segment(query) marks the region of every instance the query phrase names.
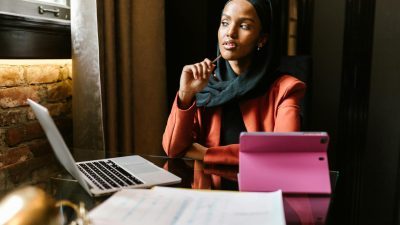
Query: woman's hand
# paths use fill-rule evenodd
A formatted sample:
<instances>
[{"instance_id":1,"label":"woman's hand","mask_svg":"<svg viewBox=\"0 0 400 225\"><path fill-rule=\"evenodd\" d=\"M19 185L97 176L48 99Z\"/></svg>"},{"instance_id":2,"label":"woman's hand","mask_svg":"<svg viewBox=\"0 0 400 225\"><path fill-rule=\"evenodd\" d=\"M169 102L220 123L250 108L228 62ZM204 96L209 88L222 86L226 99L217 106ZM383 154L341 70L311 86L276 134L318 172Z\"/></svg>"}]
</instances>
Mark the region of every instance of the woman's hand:
<instances>
[{"instance_id":1,"label":"woman's hand","mask_svg":"<svg viewBox=\"0 0 400 225\"><path fill-rule=\"evenodd\" d=\"M189 65L184 66L181 75L180 80L180 84L179 93L178 93L181 106L185 108L189 107L191 104L195 95L207 86L209 77L213 70L214 70L215 66L210 60L206 58L201 62L195 64Z\"/></svg>"},{"instance_id":2,"label":"woman's hand","mask_svg":"<svg viewBox=\"0 0 400 225\"><path fill-rule=\"evenodd\" d=\"M203 160L205 155L207 151L207 148L197 143L192 143L192 144L187 151L185 155L185 157L197 160Z\"/></svg>"}]
</instances>

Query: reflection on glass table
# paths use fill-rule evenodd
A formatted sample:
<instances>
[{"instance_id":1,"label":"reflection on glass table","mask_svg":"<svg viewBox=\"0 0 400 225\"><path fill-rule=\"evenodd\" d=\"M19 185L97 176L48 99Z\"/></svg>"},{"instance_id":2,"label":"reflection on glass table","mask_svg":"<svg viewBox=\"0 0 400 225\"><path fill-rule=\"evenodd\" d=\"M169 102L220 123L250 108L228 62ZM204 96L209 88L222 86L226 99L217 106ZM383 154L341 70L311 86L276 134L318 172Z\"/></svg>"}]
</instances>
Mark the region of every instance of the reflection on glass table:
<instances>
[{"instance_id":1,"label":"reflection on glass table","mask_svg":"<svg viewBox=\"0 0 400 225\"><path fill-rule=\"evenodd\" d=\"M158 166L163 168L182 178L182 182L171 186L176 187L196 189L229 190L238 190L237 174L238 170L238 166L215 166L205 165L200 161L185 159L171 159L161 156L142 156ZM331 200L331 195L295 194L297 195L283 194L285 214L287 224L326 224ZM68 174L64 173L50 179L49 184L52 196L56 199L67 199L77 204L83 201L88 211L108 198L108 196L94 198L88 195L82 187L73 179ZM337 172L331 172L332 188L333 192L337 177ZM65 215L68 216L73 214L67 212ZM67 218L69 221L71 218Z\"/></svg>"},{"instance_id":2,"label":"reflection on glass table","mask_svg":"<svg viewBox=\"0 0 400 225\"><path fill-rule=\"evenodd\" d=\"M158 164L178 176L182 177L183 181L180 185L180 187L200 189L238 190L237 174L238 170L238 166L213 166L205 165L199 161L176 159L167 159L164 165ZM331 195L294 194L284 194L283 197L286 220L287 224L326 224L328 212L331 200ZM337 176L337 172L331 172L332 190L333 190L336 183Z\"/></svg>"}]
</instances>

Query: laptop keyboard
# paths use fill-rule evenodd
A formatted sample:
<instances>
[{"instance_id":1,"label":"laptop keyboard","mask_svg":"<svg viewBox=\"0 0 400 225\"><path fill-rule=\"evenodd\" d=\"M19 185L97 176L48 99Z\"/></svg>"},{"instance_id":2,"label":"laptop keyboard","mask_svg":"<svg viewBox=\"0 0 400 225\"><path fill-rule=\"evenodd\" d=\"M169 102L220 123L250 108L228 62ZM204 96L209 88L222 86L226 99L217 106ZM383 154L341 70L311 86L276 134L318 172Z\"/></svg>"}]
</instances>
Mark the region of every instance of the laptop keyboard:
<instances>
[{"instance_id":1,"label":"laptop keyboard","mask_svg":"<svg viewBox=\"0 0 400 225\"><path fill-rule=\"evenodd\" d=\"M119 188L128 186L132 186L144 183L138 179L121 167L116 164L110 160L106 161L98 161L81 163L77 164L79 170L87 176L96 186L102 190L106 189Z\"/></svg>"}]
</instances>

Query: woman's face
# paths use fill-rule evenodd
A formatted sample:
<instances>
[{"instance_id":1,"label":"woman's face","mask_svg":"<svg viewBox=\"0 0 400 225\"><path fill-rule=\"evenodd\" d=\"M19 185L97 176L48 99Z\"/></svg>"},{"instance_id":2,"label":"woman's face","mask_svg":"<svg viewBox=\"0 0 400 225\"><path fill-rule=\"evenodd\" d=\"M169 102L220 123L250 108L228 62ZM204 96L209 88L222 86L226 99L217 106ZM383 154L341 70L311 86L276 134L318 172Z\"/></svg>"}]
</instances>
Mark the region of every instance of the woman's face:
<instances>
[{"instance_id":1,"label":"woman's face","mask_svg":"<svg viewBox=\"0 0 400 225\"><path fill-rule=\"evenodd\" d=\"M266 35L261 35L261 31L262 29L260 20L253 6L246 0L232 0L226 4L222 14L220 26L218 32L218 41L220 50L223 58L227 60L248 60L261 41L264 45L266 41Z\"/></svg>"}]
</instances>

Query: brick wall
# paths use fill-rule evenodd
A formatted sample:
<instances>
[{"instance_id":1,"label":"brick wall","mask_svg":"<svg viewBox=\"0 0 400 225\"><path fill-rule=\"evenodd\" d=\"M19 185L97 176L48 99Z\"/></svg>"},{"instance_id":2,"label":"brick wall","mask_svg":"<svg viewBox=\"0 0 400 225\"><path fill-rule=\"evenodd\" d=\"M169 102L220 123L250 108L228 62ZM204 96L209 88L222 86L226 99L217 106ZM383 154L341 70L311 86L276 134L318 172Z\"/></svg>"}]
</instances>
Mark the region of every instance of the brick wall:
<instances>
[{"instance_id":1,"label":"brick wall","mask_svg":"<svg viewBox=\"0 0 400 225\"><path fill-rule=\"evenodd\" d=\"M71 63L66 64L20 65L12 65L0 64L0 192L11 189L17 186L24 184L40 183L48 179L49 175L56 173L60 168L42 129L26 101L29 98L42 104L47 107L61 132L69 145L72 143L72 84Z\"/></svg>"}]
</instances>

